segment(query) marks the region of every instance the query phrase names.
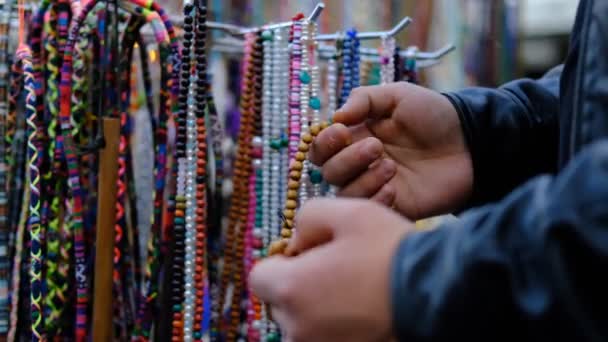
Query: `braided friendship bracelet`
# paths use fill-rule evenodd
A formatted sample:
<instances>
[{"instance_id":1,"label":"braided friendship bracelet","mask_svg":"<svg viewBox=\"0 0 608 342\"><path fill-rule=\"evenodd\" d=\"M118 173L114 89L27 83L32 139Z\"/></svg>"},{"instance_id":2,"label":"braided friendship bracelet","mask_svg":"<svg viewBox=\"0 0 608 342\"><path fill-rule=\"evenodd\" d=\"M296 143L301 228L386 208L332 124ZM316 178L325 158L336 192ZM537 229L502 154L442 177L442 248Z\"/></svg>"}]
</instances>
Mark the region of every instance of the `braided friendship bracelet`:
<instances>
[{"instance_id":1,"label":"braided friendship bracelet","mask_svg":"<svg viewBox=\"0 0 608 342\"><path fill-rule=\"evenodd\" d=\"M57 294L57 290L60 286L58 282L58 260L60 241L60 220L59 205L61 196L59 192L61 182L54 171L55 158L57 154L55 140L56 141L59 92L58 88L59 82L59 65L60 61L58 33L56 29L58 25L58 4L51 4L49 11L49 20L45 23L44 28L46 39L44 46L47 59L46 66L46 90L44 97L45 110L42 123L47 129L48 144L47 157L42 160L49 160L42 165L42 180L44 192L42 214L42 224L47 227L45 240L46 246L46 274L44 280L48 289L44 299L45 311L45 330L49 336L54 336L63 305L63 296Z\"/></svg>"},{"instance_id":2,"label":"braided friendship bracelet","mask_svg":"<svg viewBox=\"0 0 608 342\"><path fill-rule=\"evenodd\" d=\"M42 307L42 268L43 258L41 240L42 228L40 222L40 175L39 171L40 161L39 162L40 148L38 138L38 131L36 105L36 89L37 85L34 76L33 71L31 50L25 45L21 45L16 54L17 59L21 61L23 66L24 83L24 87L26 94L26 120L28 128L27 133L28 137L27 141L29 165L28 175L29 179L30 196L29 201L29 213L27 227L30 237L30 292L32 329L32 341L39 341L45 339L45 334Z\"/></svg>"},{"instance_id":3,"label":"braided friendship bracelet","mask_svg":"<svg viewBox=\"0 0 608 342\"><path fill-rule=\"evenodd\" d=\"M81 342L86 336L88 298L88 288L86 257L84 246L83 225L83 208L78 167L78 159L71 141L66 141L70 136L71 127L70 116L71 80L74 44L78 37L80 28L85 19L95 6L95 2L88 2L74 21L65 47L60 90L61 98L60 112L61 134L57 139L67 160L69 176L69 187L73 197L72 218L75 244L77 291L77 314L76 339ZM156 2L135 0L131 2L146 9L150 9L158 13L166 28L170 39L173 55L177 56L179 52L175 33L166 13ZM177 83L172 90L174 97L177 92Z\"/></svg>"}]
</instances>

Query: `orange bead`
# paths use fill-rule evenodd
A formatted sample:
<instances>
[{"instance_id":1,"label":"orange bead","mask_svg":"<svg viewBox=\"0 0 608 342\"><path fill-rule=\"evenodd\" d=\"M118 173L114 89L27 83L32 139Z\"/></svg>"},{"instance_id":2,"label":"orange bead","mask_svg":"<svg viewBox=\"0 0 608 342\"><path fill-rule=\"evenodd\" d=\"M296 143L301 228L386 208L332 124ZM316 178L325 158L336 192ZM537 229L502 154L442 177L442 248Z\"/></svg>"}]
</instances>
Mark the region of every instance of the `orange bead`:
<instances>
[{"instance_id":1,"label":"orange bead","mask_svg":"<svg viewBox=\"0 0 608 342\"><path fill-rule=\"evenodd\" d=\"M294 200L288 199L286 202L286 208L289 209L296 209L297 205L297 202Z\"/></svg>"},{"instance_id":2,"label":"orange bead","mask_svg":"<svg viewBox=\"0 0 608 342\"><path fill-rule=\"evenodd\" d=\"M288 183L288 189L293 190L297 190L299 187L299 182L298 182L294 180L289 180Z\"/></svg>"},{"instance_id":3,"label":"orange bead","mask_svg":"<svg viewBox=\"0 0 608 342\"><path fill-rule=\"evenodd\" d=\"M302 136L301 140L305 143L310 144L312 142L313 138L313 136L312 135L308 133L304 133Z\"/></svg>"},{"instance_id":4,"label":"orange bead","mask_svg":"<svg viewBox=\"0 0 608 342\"><path fill-rule=\"evenodd\" d=\"M289 173L290 178L296 181L299 181L301 178L301 172L299 171L294 170Z\"/></svg>"},{"instance_id":5,"label":"orange bead","mask_svg":"<svg viewBox=\"0 0 608 342\"><path fill-rule=\"evenodd\" d=\"M295 216L295 210L289 209L287 209L283 211L283 216L284 214L285 218L290 220L294 218Z\"/></svg>"},{"instance_id":6,"label":"orange bead","mask_svg":"<svg viewBox=\"0 0 608 342\"><path fill-rule=\"evenodd\" d=\"M293 170L298 171L302 171L303 167L303 162L293 161L290 167Z\"/></svg>"}]
</instances>

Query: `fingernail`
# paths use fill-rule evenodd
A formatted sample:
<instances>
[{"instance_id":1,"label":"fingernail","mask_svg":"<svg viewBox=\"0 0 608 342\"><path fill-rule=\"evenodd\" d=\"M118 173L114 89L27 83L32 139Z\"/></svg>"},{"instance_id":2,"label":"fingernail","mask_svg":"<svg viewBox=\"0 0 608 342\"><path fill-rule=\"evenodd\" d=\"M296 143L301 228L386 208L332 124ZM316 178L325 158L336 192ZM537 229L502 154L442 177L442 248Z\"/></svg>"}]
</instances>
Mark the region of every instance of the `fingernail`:
<instances>
[{"instance_id":1,"label":"fingernail","mask_svg":"<svg viewBox=\"0 0 608 342\"><path fill-rule=\"evenodd\" d=\"M343 114L341 110L341 109L337 111L336 111L331 119L333 123L340 123L342 118Z\"/></svg>"},{"instance_id":2,"label":"fingernail","mask_svg":"<svg viewBox=\"0 0 608 342\"><path fill-rule=\"evenodd\" d=\"M388 188L386 188L382 190L381 198L379 199L381 203L383 203L388 206L392 206L393 205L396 193L392 187Z\"/></svg>"},{"instance_id":3,"label":"fingernail","mask_svg":"<svg viewBox=\"0 0 608 342\"><path fill-rule=\"evenodd\" d=\"M395 163L391 160L385 159L382 163L381 168L382 168L381 172L384 179L389 179L391 178L395 175L396 171L396 167Z\"/></svg>"},{"instance_id":4,"label":"fingernail","mask_svg":"<svg viewBox=\"0 0 608 342\"><path fill-rule=\"evenodd\" d=\"M363 152L364 156L370 160L374 160L380 157L382 153L382 149L378 147L378 145L374 142L369 141L365 146L364 145Z\"/></svg>"}]
</instances>

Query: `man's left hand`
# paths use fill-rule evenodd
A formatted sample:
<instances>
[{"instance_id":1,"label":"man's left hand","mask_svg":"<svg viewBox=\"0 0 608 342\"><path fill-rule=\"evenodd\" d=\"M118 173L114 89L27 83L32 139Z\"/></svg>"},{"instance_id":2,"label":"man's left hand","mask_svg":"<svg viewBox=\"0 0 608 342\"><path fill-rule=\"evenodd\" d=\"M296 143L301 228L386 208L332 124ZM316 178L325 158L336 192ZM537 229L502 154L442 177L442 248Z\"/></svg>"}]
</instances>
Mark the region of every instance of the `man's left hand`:
<instances>
[{"instance_id":1,"label":"man's left hand","mask_svg":"<svg viewBox=\"0 0 608 342\"><path fill-rule=\"evenodd\" d=\"M303 341L327 342L346 341L388 341L392 334L390 291L390 269L396 248L405 234L413 229L412 223L388 209L370 201L338 199L310 200L300 211L296 219L297 229L286 253L295 257L272 257L257 264L250 276L251 285L255 294L272 307L273 317L281 327L286 341L296 342Z\"/></svg>"}]
</instances>

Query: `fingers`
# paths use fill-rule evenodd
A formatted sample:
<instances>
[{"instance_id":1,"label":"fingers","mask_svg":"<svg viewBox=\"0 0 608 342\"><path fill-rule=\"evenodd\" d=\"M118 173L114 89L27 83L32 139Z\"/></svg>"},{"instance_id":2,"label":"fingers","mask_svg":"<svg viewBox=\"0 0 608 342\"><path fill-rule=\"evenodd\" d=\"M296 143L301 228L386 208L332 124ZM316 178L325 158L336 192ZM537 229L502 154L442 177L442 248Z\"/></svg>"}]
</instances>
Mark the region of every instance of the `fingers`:
<instances>
[{"instance_id":1,"label":"fingers","mask_svg":"<svg viewBox=\"0 0 608 342\"><path fill-rule=\"evenodd\" d=\"M370 137L348 146L325 162L322 171L324 179L332 185L341 186L348 183L355 178L368 169L371 164L380 158L383 152L383 145L378 139Z\"/></svg>"},{"instance_id":2,"label":"fingers","mask_svg":"<svg viewBox=\"0 0 608 342\"><path fill-rule=\"evenodd\" d=\"M334 122L342 123L348 126L361 123L368 119L382 119L390 116L395 106L399 100L400 94L403 90L403 84L397 83L387 85L359 87L353 90L346 103L334 114L333 118Z\"/></svg>"},{"instance_id":3,"label":"fingers","mask_svg":"<svg viewBox=\"0 0 608 342\"><path fill-rule=\"evenodd\" d=\"M314 229L305 229L303 230L297 229L290 241L285 251L285 255L290 256L295 256L305 251L321 245L332 240L333 236L333 231L327 226L319 226ZM299 222L298 227L299 229Z\"/></svg>"},{"instance_id":4,"label":"fingers","mask_svg":"<svg viewBox=\"0 0 608 342\"><path fill-rule=\"evenodd\" d=\"M395 174L397 170L397 167L394 161L389 159L381 159L378 164L370 168L353 181L342 188L339 194L342 197L358 197L369 198L375 195Z\"/></svg>"},{"instance_id":5,"label":"fingers","mask_svg":"<svg viewBox=\"0 0 608 342\"><path fill-rule=\"evenodd\" d=\"M355 199L333 199L321 198L307 201L301 208L296 217L296 224L297 232L292 239L291 243L295 243L302 247L306 244L298 241L311 236L321 236L327 238L328 236L332 239L342 233L342 229L346 218L353 219L357 216L366 215L366 212L360 212L361 206L365 205L366 201Z\"/></svg>"},{"instance_id":6,"label":"fingers","mask_svg":"<svg viewBox=\"0 0 608 342\"><path fill-rule=\"evenodd\" d=\"M283 279L288 276L288 272L292 270L293 266L290 265L290 261L286 258L281 256L275 256L257 263L250 274L249 280L254 293L263 301L270 304L282 304L284 300L286 291L289 291L285 287L285 282L281 281Z\"/></svg>"},{"instance_id":7,"label":"fingers","mask_svg":"<svg viewBox=\"0 0 608 342\"><path fill-rule=\"evenodd\" d=\"M312 163L316 165L321 165L334 155L347 146L351 144L352 140L351 134L348 128L342 124L334 124L321 132L314 140L309 154L309 158Z\"/></svg>"},{"instance_id":8,"label":"fingers","mask_svg":"<svg viewBox=\"0 0 608 342\"><path fill-rule=\"evenodd\" d=\"M388 183L383 185L381 189L375 194L371 198L371 200L384 205L388 207L392 207L394 205L396 197L396 189L392 184Z\"/></svg>"}]
</instances>

